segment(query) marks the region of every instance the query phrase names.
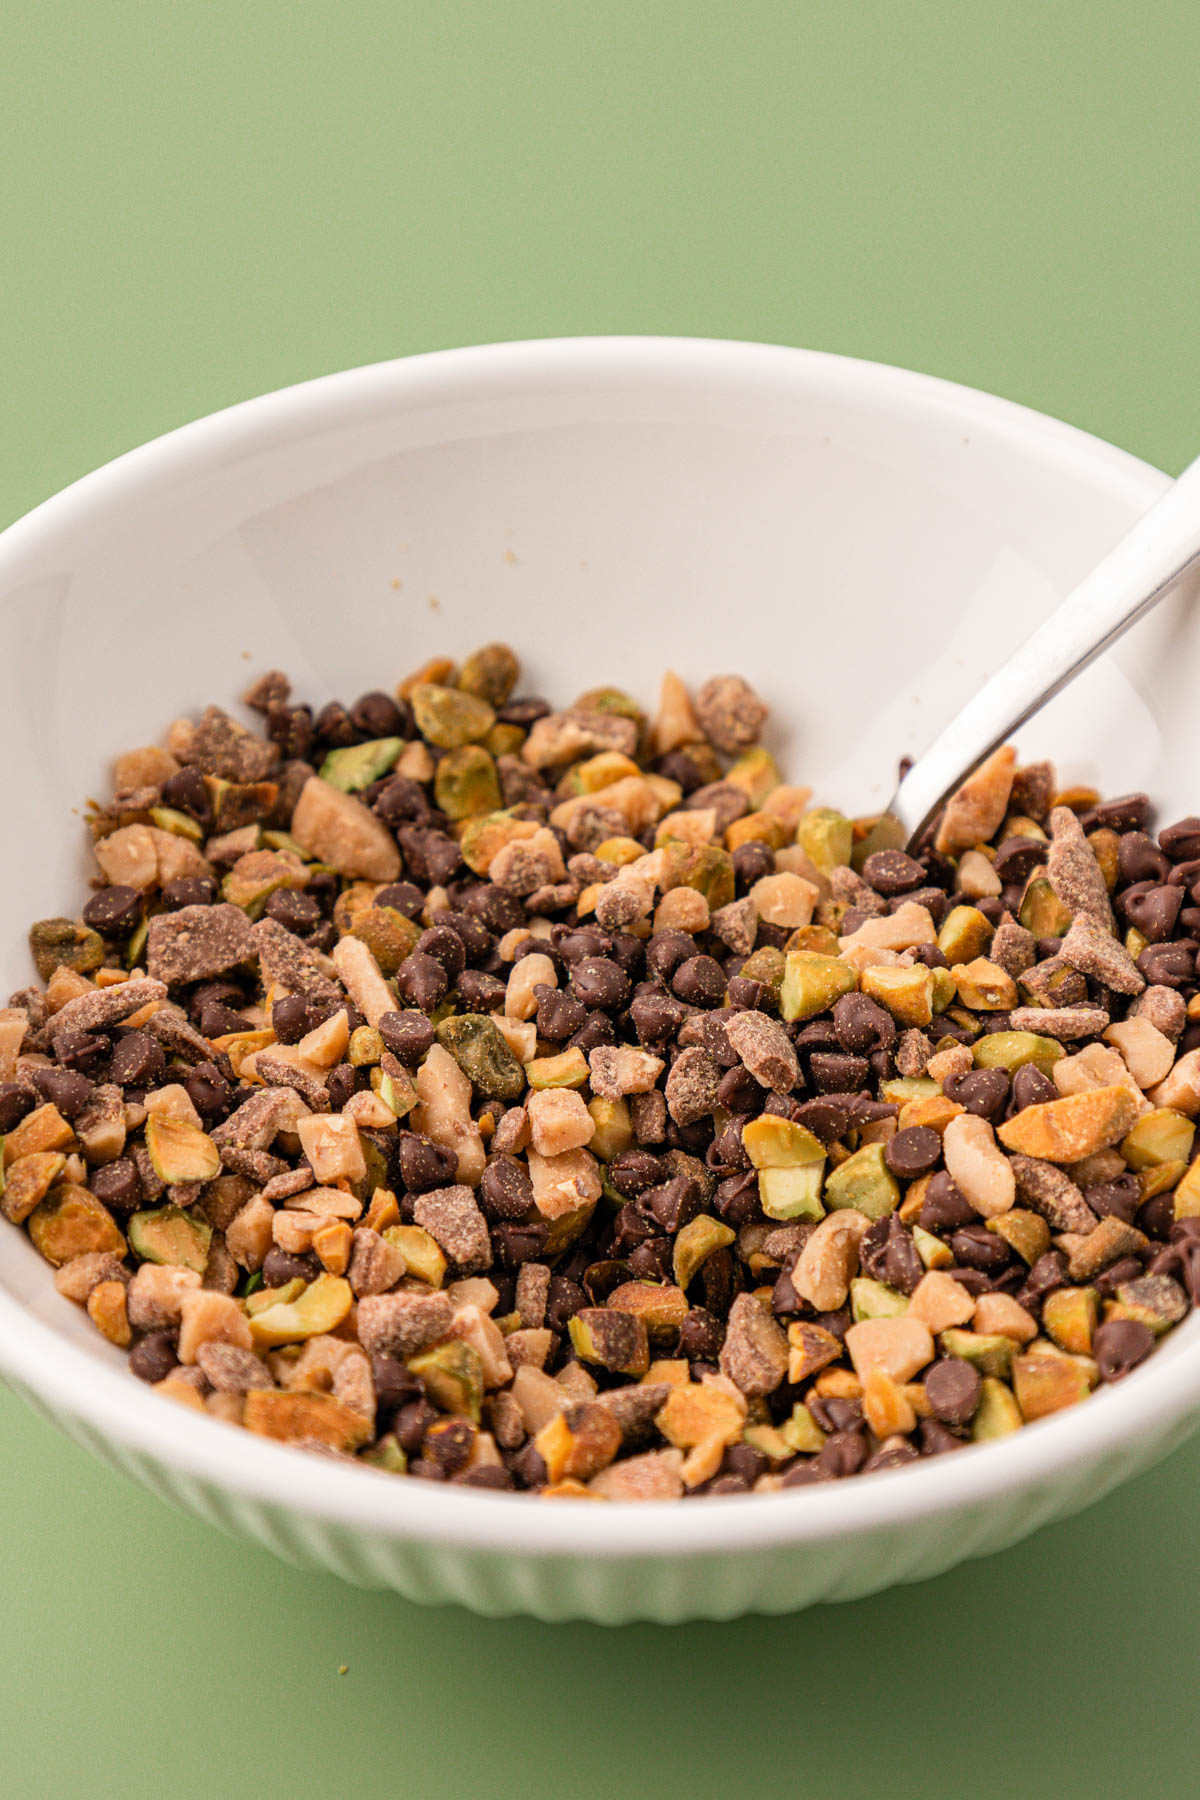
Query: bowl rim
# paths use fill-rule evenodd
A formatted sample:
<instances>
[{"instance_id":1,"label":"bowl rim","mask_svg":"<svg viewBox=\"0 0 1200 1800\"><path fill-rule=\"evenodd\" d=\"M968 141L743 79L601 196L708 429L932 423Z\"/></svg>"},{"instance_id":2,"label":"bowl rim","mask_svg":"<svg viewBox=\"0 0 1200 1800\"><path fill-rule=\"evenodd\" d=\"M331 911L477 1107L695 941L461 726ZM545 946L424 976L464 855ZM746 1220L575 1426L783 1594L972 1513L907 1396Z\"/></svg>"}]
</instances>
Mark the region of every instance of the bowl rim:
<instances>
[{"instance_id":1,"label":"bowl rim","mask_svg":"<svg viewBox=\"0 0 1200 1800\"><path fill-rule=\"evenodd\" d=\"M392 1538L538 1557L637 1558L744 1552L828 1541L883 1528L900 1528L1030 1488L1100 1463L1109 1453L1179 1425L1200 1406L1200 1347L1149 1364L1076 1409L1032 1425L980 1455L941 1457L858 1481L682 1506L672 1502L609 1506L531 1505L528 1496L382 1478L376 1471L311 1456L162 1401L127 1372L101 1363L0 1288L0 1372L48 1411L196 1482L311 1518ZM1142 510L1159 497L1169 478L1143 461L1089 433L1013 402L926 374L822 351L721 339L615 336L526 340L423 353L326 375L235 404L156 437L73 482L0 533L0 581L52 548L57 534L103 517L111 506L143 503L181 481L282 442L391 411L525 391L663 379L794 392L821 390L974 429Z\"/></svg>"}]
</instances>

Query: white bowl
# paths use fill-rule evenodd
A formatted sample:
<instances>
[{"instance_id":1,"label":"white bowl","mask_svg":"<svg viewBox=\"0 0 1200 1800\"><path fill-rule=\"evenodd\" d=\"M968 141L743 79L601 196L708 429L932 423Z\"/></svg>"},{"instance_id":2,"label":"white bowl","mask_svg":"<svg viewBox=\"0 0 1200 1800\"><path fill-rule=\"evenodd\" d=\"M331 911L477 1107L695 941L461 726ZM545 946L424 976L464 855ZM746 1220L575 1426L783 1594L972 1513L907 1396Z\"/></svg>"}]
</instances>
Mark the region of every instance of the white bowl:
<instances>
[{"instance_id":1,"label":"white bowl","mask_svg":"<svg viewBox=\"0 0 1200 1800\"><path fill-rule=\"evenodd\" d=\"M32 918L78 908L88 867L78 808L118 749L155 738L178 712L233 699L256 670L283 665L313 699L387 686L431 655L502 636L525 656L529 690L561 696L613 679L652 699L660 670L744 672L774 706L777 749L821 798L863 811L887 795L897 756L923 747L950 709L1162 491L1165 477L1114 448L1037 414L918 375L797 350L723 343L618 339L506 345L427 356L337 375L238 406L139 449L71 487L0 537L0 651L9 674L0 738L8 770L9 882L0 901L0 939L7 987L29 980L25 932ZM398 1480L296 1453L164 1403L135 1380L53 1283L23 1233L0 1227L0 1367L11 1384L68 1434L178 1504L291 1560L424 1600L458 1600L481 1611L615 1622L779 1612L932 1574L1078 1509L1164 1454L1194 1426L1200 1404L1200 1320L1192 1319L1128 1381L1005 1442L866 1479L765 1496L630 1507L548 1502ZM1118 792L1147 787L1168 820L1200 801L1200 711L1190 701L1198 616L1181 599L1164 606L1023 734L1029 752L1057 755L1063 774Z\"/></svg>"}]
</instances>

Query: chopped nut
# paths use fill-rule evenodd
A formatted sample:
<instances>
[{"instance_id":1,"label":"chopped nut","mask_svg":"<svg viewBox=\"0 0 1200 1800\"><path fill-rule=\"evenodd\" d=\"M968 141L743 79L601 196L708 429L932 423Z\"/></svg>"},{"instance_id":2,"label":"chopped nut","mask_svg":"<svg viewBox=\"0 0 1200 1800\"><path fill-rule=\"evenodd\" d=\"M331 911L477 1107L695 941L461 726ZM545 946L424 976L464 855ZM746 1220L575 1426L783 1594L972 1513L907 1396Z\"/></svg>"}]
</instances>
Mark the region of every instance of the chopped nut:
<instances>
[{"instance_id":1,"label":"chopped nut","mask_svg":"<svg viewBox=\"0 0 1200 1800\"><path fill-rule=\"evenodd\" d=\"M849 1293L850 1283L859 1265L859 1246L872 1221L863 1213L850 1208L832 1213L820 1222L808 1239L792 1272L792 1282L797 1294L818 1312L832 1312L844 1305Z\"/></svg>"},{"instance_id":2,"label":"chopped nut","mask_svg":"<svg viewBox=\"0 0 1200 1800\"><path fill-rule=\"evenodd\" d=\"M544 1461L550 1481L556 1482L564 1478L589 1479L613 1461L620 1447L621 1439L620 1428L609 1412L592 1401L567 1406L553 1416L540 1430L534 1440L534 1447Z\"/></svg>"},{"instance_id":3,"label":"chopped nut","mask_svg":"<svg viewBox=\"0 0 1200 1800\"><path fill-rule=\"evenodd\" d=\"M1010 1163L996 1145L993 1129L988 1121L973 1114L963 1113L949 1121L942 1136L946 1169L971 1206L984 1218L991 1219L1010 1209L1015 1201L1015 1177Z\"/></svg>"},{"instance_id":4,"label":"chopped nut","mask_svg":"<svg viewBox=\"0 0 1200 1800\"><path fill-rule=\"evenodd\" d=\"M1130 1088L1122 1086L1108 1086L1027 1107L999 1127L998 1136L1006 1147L1022 1155L1058 1163L1074 1163L1121 1140L1136 1120L1139 1104Z\"/></svg>"},{"instance_id":5,"label":"chopped nut","mask_svg":"<svg viewBox=\"0 0 1200 1800\"><path fill-rule=\"evenodd\" d=\"M217 1342L248 1351L252 1347L251 1325L234 1299L220 1293L202 1290L198 1292L185 1292L181 1300L181 1322L178 1353L181 1362L187 1364L196 1363L198 1349L202 1344Z\"/></svg>"},{"instance_id":6,"label":"chopped nut","mask_svg":"<svg viewBox=\"0 0 1200 1800\"><path fill-rule=\"evenodd\" d=\"M846 1332L846 1347L857 1374L865 1380L870 1373L880 1371L902 1385L933 1359L934 1350L933 1338L928 1326L918 1318L902 1316L867 1319L853 1325Z\"/></svg>"},{"instance_id":7,"label":"chopped nut","mask_svg":"<svg viewBox=\"0 0 1200 1800\"><path fill-rule=\"evenodd\" d=\"M990 838L1004 819L1012 790L1016 759L1012 747L1005 746L992 753L952 796L946 807L935 838L935 848L942 854L952 854L971 849Z\"/></svg>"},{"instance_id":8,"label":"chopped nut","mask_svg":"<svg viewBox=\"0 0 1200 1800\"><path fill-rule=\"evenodd\" d=\"M730 1309L725 1338L719 1357L719 1367L743 1394L754 1396L771 1393L786 1376L789 1358L787 1339L778 1324L753 1294L739 1294Z\"/></svg>"},{"instance_id":9,"label":"chopped nut","mask_svg":"<svg viewBox=\"0 0 1200 1800\"><path fill-rule=\"evenodd\" d=\"M935 1336L950 1327L965 1324L976 1315L976 1299L952 1276L942 1271L930 1270L921 1279L911 1297L907 1316L921 1320Z\"/></svg>"}]
</instances>

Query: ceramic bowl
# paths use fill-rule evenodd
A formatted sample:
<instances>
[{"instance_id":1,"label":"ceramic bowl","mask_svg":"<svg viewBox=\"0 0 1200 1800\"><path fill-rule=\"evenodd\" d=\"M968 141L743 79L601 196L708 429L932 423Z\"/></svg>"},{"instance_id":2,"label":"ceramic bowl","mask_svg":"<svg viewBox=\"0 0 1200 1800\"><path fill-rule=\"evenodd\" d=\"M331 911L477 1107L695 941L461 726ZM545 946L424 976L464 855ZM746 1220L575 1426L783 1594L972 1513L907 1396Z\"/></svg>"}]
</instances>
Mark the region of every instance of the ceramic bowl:
<instances>
[{"instance_id":1,"label":"ceramic bowl","mask_svg":"<svg viewBox=\"0 0 1200 1800\"><path fill-rule=\"evenodd\" d=\"M861 812L888 796L898 756L920 750L951 711L1162 491L1166 477L1116 449L1036 413L919 375L800 350L710 342L617 339L505 345L425 356L333 376L234 407L130 453L52 499L0 537L0 655L8 672L0 738L6 768L10 878L0 897L0 948L6 992L30 979L24 933L33 918L78 909L88 869L81 801L104 789L109 758L208 701L232 703L256 671L280 665L316 700L389 685L433 654L507 638L526 660L526 690L564 696L612 679L652 701L660 672L743 672L772 704L774 751L822 799ZM53 1282L23 1233L0 1228L0 1369L12 1386L69 1435L177 1504L293 1561L428 1601L611 1623L785 1611L929 1575L1076 1510L1163 1455L1194 1426L1200 1406L1200 1318L1125 1382L1006 1441L896 1472L781 1494L635 1507L549 1502L399 1480L292 1451L165 1403L134 1379ZM1063 777L1154 794L1164 822L1196 805L1200 718L1192 692L1200 618L1183 597L1164 606L1023 732L1026 753L1056 757Z\"/></svg>"}]
</instances>

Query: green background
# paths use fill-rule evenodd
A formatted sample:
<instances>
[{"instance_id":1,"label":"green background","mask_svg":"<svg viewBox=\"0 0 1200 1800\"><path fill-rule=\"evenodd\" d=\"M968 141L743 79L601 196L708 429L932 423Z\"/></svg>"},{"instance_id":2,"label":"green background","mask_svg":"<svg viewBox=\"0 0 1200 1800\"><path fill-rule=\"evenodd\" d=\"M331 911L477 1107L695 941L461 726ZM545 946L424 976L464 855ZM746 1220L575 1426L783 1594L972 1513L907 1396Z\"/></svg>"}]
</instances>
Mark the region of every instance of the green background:
<instances>
[{"instance_id":1,"label":"green background","mask_svg":"<svg viewBox=\"0 0 1200 1800\"><path fill-rule=\"evenodd\" d=\"M1175 471L1197 450L1200 12L1193 1L880 1L344 0L159 5L122 0L28 0L5 17L0 92L0 523L110 456L185 420L273 386L360 362L464 342L597 331L721 335L819 346L932 371L1011 396L1086 426ZM1196 1732L1188 1703L1200 1642L1193 1524L1200 1442L1068 1526L919 1588L788 1619L662 1631L480 1622L293 1572L182 1517L92 1462L3 1395L0 1422L0 1790L32 1800L167 1789L174 1795L420 1791L431 1796L806 1794L842 1800L1195 1792Z\"/></svg>"}]
</instances>

